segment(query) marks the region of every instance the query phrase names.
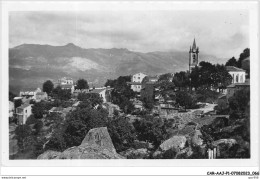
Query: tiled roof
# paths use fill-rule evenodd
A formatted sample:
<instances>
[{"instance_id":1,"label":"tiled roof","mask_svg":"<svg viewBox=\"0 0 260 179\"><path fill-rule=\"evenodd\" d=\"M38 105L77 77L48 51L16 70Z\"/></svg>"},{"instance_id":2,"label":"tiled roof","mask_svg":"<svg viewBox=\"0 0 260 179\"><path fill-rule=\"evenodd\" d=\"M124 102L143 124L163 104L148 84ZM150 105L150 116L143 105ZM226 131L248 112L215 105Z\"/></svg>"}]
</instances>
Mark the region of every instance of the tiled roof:
<instances>
[{"instance_id":1,"label":"tiled roof","mask_svg":"<svg viewBox=\"0 0 260 179\"><path fill-rule=\"evenodd\" d=\"M106 88L102 89L94 89L91 91L89 92L92 93L99 93L107 89L104 89Z\"/></svg>"},{"instance_id":2,"label":"tiled roof","mask_svg":"<svg viewBox=\"0 0 260 179\"><path fill-rule=\"evenodd\" d=\"M226 69L228 72L233 71L242 71L240 72L246 71L240 68L238 68L234 66L226 66Z\"/></svg>"},{"instance_id":3,"label":"tiled roof","mask_svg":"<svg viewBox=\"0 0 260 179\"><path fill-rule=\"evenodd\" d=\"M28 107L32 105L25 103L27 104L24 104L17 108L24 109Z\"/></svg>"},{"instance_id":4,"label":"tiled roof","mask_svg":"<svg viewBox=\"0 0 260 179\"><path fill-rule=\"evenodd\" d=\"M50 111L55 112L62 112L63 110L63 108L61 107L54 107L50 109Z\"/></svg>"}]
</instances>

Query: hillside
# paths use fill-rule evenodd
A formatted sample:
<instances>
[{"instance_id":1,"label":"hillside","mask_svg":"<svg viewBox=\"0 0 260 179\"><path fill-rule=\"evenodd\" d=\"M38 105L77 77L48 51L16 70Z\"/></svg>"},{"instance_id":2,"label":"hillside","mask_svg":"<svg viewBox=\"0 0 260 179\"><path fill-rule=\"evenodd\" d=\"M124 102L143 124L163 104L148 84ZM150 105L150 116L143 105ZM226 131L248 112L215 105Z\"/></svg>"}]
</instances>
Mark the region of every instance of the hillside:
<instances>
[{"instance_id":1,"label":"hillside","mask_svg":"<svg viewBox=\"0 0 260 179\"><path fill-rule=\"evenodd\" d=\"M180 51L156 52L143 53L139 52L130 51L127 49L118 49L114 48L110 49L85 49L70 43L64 46L39 45L35 44L25 44L9 49L9 81L10 90L17 93L20 89L29 88L41 87L42 83L48 79L54 80L54 81L63 76L69 76L76 80L79 78L83 78L87 79L91 86L102 86L108 78L116 78L121 75L130 75L141 71L147 74L152 75L160 74L169 72L172 73L179 71L188 69L188 53ZM217 57L201 53L200 54L200 61L208 61L214 63L224 63L227 59L218 59Z\"/></svg>"}]
</instances>

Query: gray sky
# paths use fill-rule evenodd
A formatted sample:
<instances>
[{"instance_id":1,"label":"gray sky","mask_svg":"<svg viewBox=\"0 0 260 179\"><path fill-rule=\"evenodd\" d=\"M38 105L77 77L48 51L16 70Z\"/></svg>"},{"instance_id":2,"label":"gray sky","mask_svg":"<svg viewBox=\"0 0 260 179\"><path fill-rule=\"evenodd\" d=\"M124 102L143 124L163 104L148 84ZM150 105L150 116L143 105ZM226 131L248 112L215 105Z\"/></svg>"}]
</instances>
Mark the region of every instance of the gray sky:
<instances>
[{"instance_id":1,"label":"gray sky","mask_svg":"<svg viewBox=\"0 0 260 179\"><path fill-rule=\"evenodd\" d=\"M248 12L240 10L228 11L211 11L118 11L64 12L10 12L9 36L10 48L24 43L31 44L65 45L69 42L84 48L126 48L130 50L143 52L176 50L187 51L195 38L201 52L213 55L220 57L229 58L233 56L237 57L246 47L249 47L249 19Z\"/></svg>"}]
</instances>

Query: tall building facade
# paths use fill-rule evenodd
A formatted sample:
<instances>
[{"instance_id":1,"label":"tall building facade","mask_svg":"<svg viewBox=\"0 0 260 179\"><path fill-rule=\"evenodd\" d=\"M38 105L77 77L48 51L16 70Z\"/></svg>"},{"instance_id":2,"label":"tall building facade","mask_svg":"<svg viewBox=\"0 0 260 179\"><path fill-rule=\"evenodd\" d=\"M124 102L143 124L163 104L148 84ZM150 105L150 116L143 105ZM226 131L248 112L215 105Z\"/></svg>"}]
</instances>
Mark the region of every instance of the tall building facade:
<instances>
[{"instance_id":1,"label":"tall building facade","mask_svg":"<svg viewBox=\"0 0 260 179\"><path fill-rule=\"evenodd\" d=\"M189 56L189 72L193 71L191 70L194 69L197 65L198 67L199 55L199 47L196 46L196 42L194 37L193 45L191 47L190 45Z\"/></svg>"}]
</instances>

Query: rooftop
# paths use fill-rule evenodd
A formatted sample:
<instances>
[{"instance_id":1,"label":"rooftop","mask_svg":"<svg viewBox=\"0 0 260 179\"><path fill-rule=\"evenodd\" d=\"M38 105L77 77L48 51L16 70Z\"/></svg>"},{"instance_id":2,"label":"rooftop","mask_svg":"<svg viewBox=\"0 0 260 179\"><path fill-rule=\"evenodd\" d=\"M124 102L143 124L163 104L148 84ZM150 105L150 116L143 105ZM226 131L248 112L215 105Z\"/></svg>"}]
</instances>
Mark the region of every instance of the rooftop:
<instances>
[{"instance_id":1,"label":"rooftop","mask_svg":"<svg viewBox=\"0 0 260 179\"><path fill-rule=\"evenodd\" d=\"M91 93L99 93L107 89L104 89L106 88L102 89L94 89L88 92Z\"/></svg>"},{"instance_id":2,"label":"rooftop","mask_svg":"<svg viewBox=\"0 0 260 179\"><path fill-rule=\"evenodd\" d=\"M234 71L239 71L244 72L246 71L240 68L238 68L234 66L226 66L226 70L229 72Z\"/></svg>"},{"instance_id":3,"label":"rooftop","mask_svg":"<svg viewBox=\"0 0 260 179\"><path fill-rule=\"evenodd\" d=\"M24 104L17 108L21 109L24 109L32 105L25 103L27 104Z\"/></svg>"}]
</instances>

